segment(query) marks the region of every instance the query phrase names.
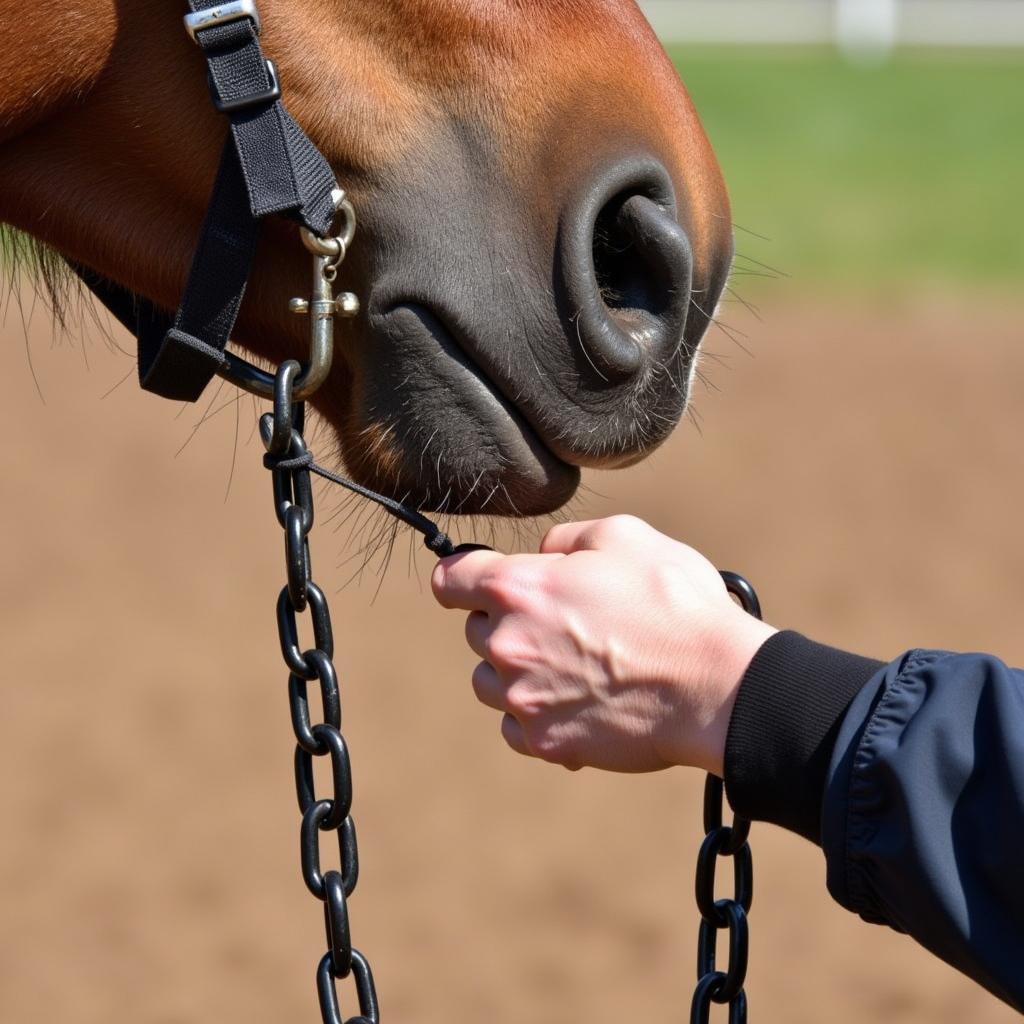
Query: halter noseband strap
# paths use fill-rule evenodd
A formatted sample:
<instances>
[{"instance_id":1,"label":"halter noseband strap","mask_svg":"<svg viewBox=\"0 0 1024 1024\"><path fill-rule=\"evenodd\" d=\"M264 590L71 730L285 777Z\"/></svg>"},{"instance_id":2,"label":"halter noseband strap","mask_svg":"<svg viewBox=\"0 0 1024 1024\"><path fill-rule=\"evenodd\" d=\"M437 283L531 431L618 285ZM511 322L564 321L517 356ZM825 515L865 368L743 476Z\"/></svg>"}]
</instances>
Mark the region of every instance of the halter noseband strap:
<instances>
[{"instance_id":1,"label":"halter noseband strap","mask_svg":"<svg viewBox=\"0 0 1024 1024\"><path fill-rule=\"evenodd\" d=\"M276 67L263 55L259 42L260 23L254 0L219 3L214 0L188 0L187 30L207 59L209 89L216 109L229 118L230 128L180 306L173 319L143 298L81 266L74 268L89 288L138 339L139 375L142 388L175 400L196 401L214 375L225 372L232 357L224 351L239 310L255 252L261 218L269 214L285 214L317 236L327 235L335 213L336 180L328 163L282 105Z\"/></svg>"}]
</instances>

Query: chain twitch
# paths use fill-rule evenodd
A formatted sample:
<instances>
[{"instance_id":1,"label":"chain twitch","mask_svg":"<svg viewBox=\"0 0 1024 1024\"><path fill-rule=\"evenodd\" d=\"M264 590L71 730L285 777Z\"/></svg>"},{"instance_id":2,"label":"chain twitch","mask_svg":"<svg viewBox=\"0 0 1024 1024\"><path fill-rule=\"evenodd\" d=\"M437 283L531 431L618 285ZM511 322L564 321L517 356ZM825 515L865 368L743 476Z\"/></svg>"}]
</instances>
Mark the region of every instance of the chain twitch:
<instances>
[{"instance_id":1,"label":"chain twitch","mask_svg":"<svg viewBox=\"0 0 1024 1024\"><path fill-rule=\"evenodd\" d=\"M317 992L323 1024L379 1024L379 1007L369 962L352 944L348 902L356 887L359 870L358 844L352 815L353 785L349 748L341 731L342 712L337 673L333 663L334 641L326 597L312 579L307 536L314 523L313 493L308 481L311 458L303 439L304 409L298 389L303 380L296 361L287 361L270 380L275 409L260 419L260 434L267 452L263 463L272 473L275 514L286 535L286 584L279 593L276 610L281 653L287 670L290 717L296 743L293 761L296 797L301 816L299 843L301 874L308 890L323 906L326 950L317 968ZM352 976L359 1009L357 1017L342 1016L335 981ZM337 844L340 870L321 868L320 843L331 833ZM333 313L319 314L317 303L333 303L328 282L312 299L314 333L318 321L329 323ZM297 617L308 608L313 647L303 650L299 642ZM313 721L307 685L315 680L320 690L321 721ZM313 764L317 757L329 762L322 796L316 792ZM316 269L329 257L314 255ZM330 356L330 333L324 343Z\"/></svg>"}]
</instances>

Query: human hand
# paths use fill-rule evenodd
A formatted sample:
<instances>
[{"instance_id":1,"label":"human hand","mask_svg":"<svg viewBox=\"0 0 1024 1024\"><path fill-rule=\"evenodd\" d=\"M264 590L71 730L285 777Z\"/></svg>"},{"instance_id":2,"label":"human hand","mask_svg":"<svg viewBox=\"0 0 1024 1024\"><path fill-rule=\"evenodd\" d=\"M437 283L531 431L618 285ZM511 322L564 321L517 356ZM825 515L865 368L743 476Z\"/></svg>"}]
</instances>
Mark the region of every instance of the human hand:
<instances>
[{"instance_id":1,"label":"human hand","mask_svg":"<svg viewBox=\"0 0 1024 1024\"><path fill-rule=\"evenodd\" d=\"M616 516L608 519L554 526L544 538L539 554L506 555L478 550L440 560L431 578L434 594L443 607L467 609L466 637L471 649L483 659L473 672L472 685L480 702L503 713L501 732L512 749L575 769L585 766L628 772L653 771L673 765L692 765L721 775L728 722L742 676L760 645L777 630L742 611L729 597L718 571L698 552L663 535L636 517Z\"/></svg>"}]
</instances>

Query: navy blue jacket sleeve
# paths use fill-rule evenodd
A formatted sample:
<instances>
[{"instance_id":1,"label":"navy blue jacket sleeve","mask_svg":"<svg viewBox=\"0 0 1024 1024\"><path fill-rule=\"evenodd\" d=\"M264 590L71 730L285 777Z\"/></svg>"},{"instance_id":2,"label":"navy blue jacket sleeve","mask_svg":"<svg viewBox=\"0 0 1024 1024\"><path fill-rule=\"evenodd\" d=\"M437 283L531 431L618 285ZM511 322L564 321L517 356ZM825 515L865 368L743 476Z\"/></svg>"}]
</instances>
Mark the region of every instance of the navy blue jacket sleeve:
<instances>
[{"instance_id":1,"label":"navy blue jacket sleeve","mask_svg":"<svg viewBox=\"0 0 1024 1024\"><path fill-rule=\"evenodd\" d=\"M770 639L755 658L740 687L726 748L726 789L735 810L748 817L777 822L820 843L826 856L828 889L840 904L870 922L883 923L905 933L1018 1010L1024 1011L1024 674L991 656L915 649L886 665L817 645L794 633L784 633ZM810 701L817 709L809 716L800 712ZM802 778L802 788L792 788L794 778Z\"/></svg>"},{"instance_id":2,"label":"navy blue jacket sleeve","mask_svg":"<svg viewBox=\"0 0 1024 1024\"><path fill-rule=\"evenodd\" d=\"M903 931L1018 1010L1024 1012L1024 673L990 656L914 650L884 668L857 694L844 717L834 748L822 806L822 845L826 856L828 888L838 902L866 919Z\"/></svg>"}]
</instances>

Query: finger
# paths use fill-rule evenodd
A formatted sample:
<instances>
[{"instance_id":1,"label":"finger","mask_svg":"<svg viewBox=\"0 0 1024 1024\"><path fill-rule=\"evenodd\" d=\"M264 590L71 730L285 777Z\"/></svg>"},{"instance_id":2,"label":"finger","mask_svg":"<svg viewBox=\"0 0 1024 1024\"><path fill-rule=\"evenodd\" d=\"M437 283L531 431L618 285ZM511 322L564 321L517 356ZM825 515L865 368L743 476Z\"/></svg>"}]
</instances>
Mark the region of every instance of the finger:
<instances>
[{"instance_id":1,"label":"finger","mask_svg":"<svg viewBox=\"0 0 1024 1024\"><path fill-rule=\"evenodd\" d=\"M458 608L470 611L478 609L488 610L490 602L480 590L480 582L492 568L507 556L489 550L475 550L441 559L434 568L431 578L431 585L435 597L444 608Z\"/></svg>"},{"instance_id":2,"label":"finger","mask_svg":"<svg viewBox=\"0 0 1024 1024\"><path fill-rule=\"evenodd\" d=\"M506 690L493 667L487 661L482 661L476 667L472 675L472 686L477 699L486 706L499 711L507 711Z\"/></svg>"},{"instance_id":3,"label":"finger","mask_svg":"<svg viewBox=\"0 0 1024 1024\"><path fill-rule=\"evenodd\" d=\"M446 607L485 611L491 614L510 609L523 597L531 594L542 586L545 568L553 561L560 561L565 557L561 554L517 554L505 555L489 551L478 551L448 558L439 562L432 576L432 586L439 603Z\"/></svg>"},{"instance_id":4,"label":"finger","mask_svg":"<svg viewBox=\"0 0 1024 1024\"><path fill-rule=\"evenodd\" d=\"M601 520L583 521L558 524L549 529L542 541L540 547L542 553L557 553L568 554L578 550L582 550L593 546L593 530Z\"/></svg>"},{"instance_id":5,"label":"finger","mask_svg":"<svg viewBox=\"0 0 1024 1024\"><path fill-rule=\"evenodd\" d=\"M487 641L493 629L490 616L486 612L480 611L472 611L466 619L465 634L468 645L472 651L485 660L487 660Z\"/></svg>"},{"instance_id":6,"label":"finger","mask_svg":"<svg viewBox=\"0 0 1024 1024\"><path fill-rule=\"evenodd\" d=\"M658 534L647 523L633 515L617 514L603 519L557 525L550 530L542 542L541 551L568 554L578 551L617 548L624 546L634 547L647 541Z\"/></svg>"},{"instance_id":7,"label":"finger","mask_svg":"<svg viewBox=\"0 0 1024 1024\"><path fill-rule=\"evenodd\" d=\"M507 713L503 717L501 724L501 733L507 744L516 752L526 756L532 756L526 742L524 730L518 721L511 715Z\"/></svg>"}]
</instances>

